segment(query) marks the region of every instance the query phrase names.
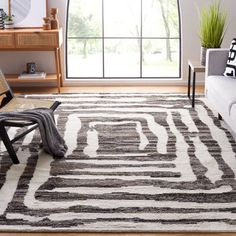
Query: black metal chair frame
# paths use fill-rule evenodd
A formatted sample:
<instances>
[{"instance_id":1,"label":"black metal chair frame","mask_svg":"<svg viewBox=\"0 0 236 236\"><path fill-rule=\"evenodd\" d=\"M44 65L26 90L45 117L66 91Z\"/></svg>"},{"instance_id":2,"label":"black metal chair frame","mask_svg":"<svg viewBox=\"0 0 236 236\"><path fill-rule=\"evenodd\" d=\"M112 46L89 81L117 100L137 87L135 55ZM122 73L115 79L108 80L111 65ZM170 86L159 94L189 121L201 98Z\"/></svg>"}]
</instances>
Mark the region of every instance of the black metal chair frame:
<instances>
[{"instance_id":1,"label":"black metal chair frame","mask_svg":"<svg viewBox=\"0 0 236 236\"><path fill-rule=\"evenodd\" d=\"M11 159L14 164L18 164L20 163L15 151L13 147L13 143L17 141L29 133L37 128L38 128L38 124L35 122L22 123L18 122L10 121L4 121L0 122L0 136L6 148ZM22 132L11 140L10 139L7 132L6 127L18 127L22 128L27 126L33 126L28 129ZM14 96L12 91L9 87L9 90L1 94L0 95L0 96L5 95L4 99L3 97L0 107L0 108L4 107ZM50 108L50 110L51 108L54 112L56 109L60 104L60 102L56 101L55 101Z\"/></svg>"}]
</instances>

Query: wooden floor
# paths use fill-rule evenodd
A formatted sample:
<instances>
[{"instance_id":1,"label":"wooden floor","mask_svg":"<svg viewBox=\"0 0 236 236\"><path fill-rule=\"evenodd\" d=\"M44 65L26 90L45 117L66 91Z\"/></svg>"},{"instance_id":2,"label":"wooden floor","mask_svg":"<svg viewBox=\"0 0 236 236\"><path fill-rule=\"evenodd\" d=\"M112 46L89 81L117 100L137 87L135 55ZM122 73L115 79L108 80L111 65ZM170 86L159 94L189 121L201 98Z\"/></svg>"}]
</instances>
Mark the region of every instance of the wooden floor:
<instances>
[{"instance_id":1,"label":"wooden floor","mask_svg":"<svg viewBox=\"0 0 236 236\"><path fill-rule=\"evenodd\" d=\"M122 87L123 86L115 87L111 87L107 86L103 87L94 87L65 87L61 89L61 93L77 93L86 92L90 93L97 92L141 92L172 93L186 93L188 89L184 86L138 86L132 87L134 86ZM0 233L0 236L16 236L14 235L21 236L65 236L63 235L72 236L214 236L236 236L236 233ZM34 93L57 93L57 90L53 88L48 89L32 88L13 89L15 93L21 93L25 94ZM204 89L201 85L196 88L196 93L203 93Z\"/></svg>"},{"instance_id":2,"label":"wooden floor","mask_svg":"<svg viewBox=\"0 0 236 236\"><path fill-rule=\"evenodd\" d=\"M61 89L61 93L78 93L85 92L83 93L89 92L87 93L100 92L130 92L147 92L172 93L187 93L187 87L185 86L83 86L79 87L62 87ZM16 88L12 90L16 93L21 93L25 94L30 93L56 93L58 92L56 88ZM196 93L200 93L204 92L204 90L203 86L196 86Z\"/></svg>"}]
</instances>

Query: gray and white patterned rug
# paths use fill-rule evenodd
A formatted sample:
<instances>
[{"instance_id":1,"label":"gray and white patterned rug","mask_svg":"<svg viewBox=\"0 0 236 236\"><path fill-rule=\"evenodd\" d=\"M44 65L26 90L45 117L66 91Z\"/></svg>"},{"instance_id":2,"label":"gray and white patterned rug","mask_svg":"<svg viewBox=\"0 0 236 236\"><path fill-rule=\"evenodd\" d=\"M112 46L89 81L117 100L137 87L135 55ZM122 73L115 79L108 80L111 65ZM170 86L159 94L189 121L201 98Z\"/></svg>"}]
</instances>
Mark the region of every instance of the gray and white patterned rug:
<instances>
[{"instance_id":1,"label":"gray and white patterned rug","mask_svg":"<svg viewBox=\"0 0 236 236\"><path fill-rule=\"evenodd\" d=\"M38 152L39 148L38 144L40 139L37 131L30 134L16 144L17 153L20 158L21 165L12 165L2 143L0 157L0 231L43 231L108 232L128 232L215 231L236 232L236 144L230 132L224 127L213 113L206 105L203 98L198 97L196 101L196 110L192 109L186 96L176 95L134 94L67 94L63 95L34 95L28 96L37 99L49 97L63 102L56 113L57 125L69 148L65 158L56 160L42 151ZM12 128L8 131L13 138L18 131Z\"/></svg>"}]
</instances>

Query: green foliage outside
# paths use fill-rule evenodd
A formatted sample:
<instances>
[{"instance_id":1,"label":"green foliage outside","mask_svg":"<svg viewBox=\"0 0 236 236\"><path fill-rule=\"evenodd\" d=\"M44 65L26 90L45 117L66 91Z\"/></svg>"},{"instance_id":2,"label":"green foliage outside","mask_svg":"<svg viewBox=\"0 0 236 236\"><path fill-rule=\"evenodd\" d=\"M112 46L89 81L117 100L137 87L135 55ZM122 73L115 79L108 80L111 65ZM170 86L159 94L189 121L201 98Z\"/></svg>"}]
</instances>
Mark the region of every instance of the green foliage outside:
<instances>
[{"instance_id":1,"label":"green foliage outside","mask_svg":"<svg viewBox=\"0 0 236 236\"><path fill-rule=\"evenodd\" d=\"M177 1L175 0L157 0L157 3L158 1L160 5L163 22L165 28L166 36L166 60L168 61L172 61L171 46L170 38L171 36L171 31L176 31L177 29L177 36L178 34L179 29L178 26L178 12L176 11L177 7Z\"/></svg>"},{"instance_id":2,"label":"green foliage outside","mask_svg":"<svg viewBox=\"0 0 236 236\"><path fill-rule=\"evenodd\" d=\"M133 68L140 68L140 53L142 49L142 75L149 77L161 76L168 77L175 77L179 72L179 20L177 0L151 0L143 1L142 27L140 23L140 9L141 5L134 5L136 1L117 1L114 8L108 0L104 0L104 4L109 3L103 8L105 9L104 18L102 18L102 12L101 1L91 0L73 0L70 4L68 23L68 49L67 53L70 55L72 68L69 69L73 75L72 77L79 77L90 74L86 72L92 68L96 68L96 64L100 64L104 52L105 60L105 64L109 71L116 71L120 64L127 60L128 68L124 67L128 75L133 72ZM77 63L80 67L79 73L76 67ZM136 2L140 4L140 0ZM142 38L140 38L142 32Z\"/></svg>"},{"instance_id":3,"label":"green foliage outside","mask_svg":"<svg viewBox=\"0 0 236 236\"><path fill-rule=\"evenodd\" d=\"M101 31L100 26L96 20L94 14L86 14L81 7L81 3L84 1L74 1L70 12L68 26L69 37L74 37L78 38L74 40L70 40L69 54L82 54L85 59L88 53L97 52L101 50L100 40L93 39L97 37L101 37ZM157 9L161 9L161 16L165 33L166 41L166 48L165 46L166 54L166 61L172 61L171 50L171 44L170 37L179 34L178 21L177 0L152 0L150 6L150 10L154 7ZM106 47L106 51L116 53L118 45L111 45ZM143 45L144 50L147 52L153 48L147 40ZM139 25L135 25L136 32L135 33L135 38L141 34L137 30L139 29ZM145 24L146 19L148 16L147 14L143 19L143 24ZM157 28L161 26L154 22L153 23ZM140 46L140 41L141 40L137 39L138 46ZM161 51L163 49L159 48L155 50Z\"/></svg>"},{"instance_id":4,"label":"green foliage outside","mask_svg":"<svg viewBox=\"0 0 236 236\"><path fill-rule=\"evenodd\" d=\"M70 49L72 54L83 54L83 57L86 58L88 53L89 48L92 51L96 51L96 46L97 46L95 37L99 37L100 35L100 31L98 25L94 23L93 19L93 15L91 14L84 16L81 11L79 6L76 10L77 11L71 12L71 13L69 17L68 28L68 32L69 30L70 37L82 37L77 39L72 43L71 42L71 47ZM88 37L94 37L90 39Z\"/></svg>"}]
</instances>

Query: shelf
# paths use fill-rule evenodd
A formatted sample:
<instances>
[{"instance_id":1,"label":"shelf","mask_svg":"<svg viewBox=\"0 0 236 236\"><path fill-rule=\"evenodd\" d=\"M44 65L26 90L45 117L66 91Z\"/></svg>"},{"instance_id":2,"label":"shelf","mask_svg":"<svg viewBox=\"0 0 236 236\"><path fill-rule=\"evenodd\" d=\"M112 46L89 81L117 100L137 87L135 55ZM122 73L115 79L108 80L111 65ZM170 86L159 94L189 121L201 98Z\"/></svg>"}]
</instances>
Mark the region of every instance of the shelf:
<instances>
[{"instance_id":1,"label":"shelf","mask_svg":"<svg viewBox=\"0 0 236 236\"><path fill-rule=\"evenodd\" d=\"M6 78L9 83L10 84L12 85L20 83L38 83L47 82L45 83L52 82L57 82L57 74L47 74L45 78L41 79L36 79L38 78L32 79L19 79L18 76L20 75L14 74L8 74L4 76L6 77Z\"/></svg>"},{"instance_id":2,"label":"shelf","mask_svg":"<svg viewBox=\"0 0 236 236\"><path fill-rule=\"evenodd\" d=\"M0 30L0 52L3 51L49 51L54 52L55 56L55 60L56 74L49 74L43 79L38 78L28 79L18 79L18 75L14 74L10 74L6 75L7 80L12 87L22 86L26 86L23 84L28 84L36 86L41 84L41 86L45 86L45 84L51 83L55 83L60 94L60 88L62 84L61 59L61 47L63 40L62 28L54 30L47 30L32 28L28 29L18 29L4 30Z\"/></svg>"}]
</instances>

